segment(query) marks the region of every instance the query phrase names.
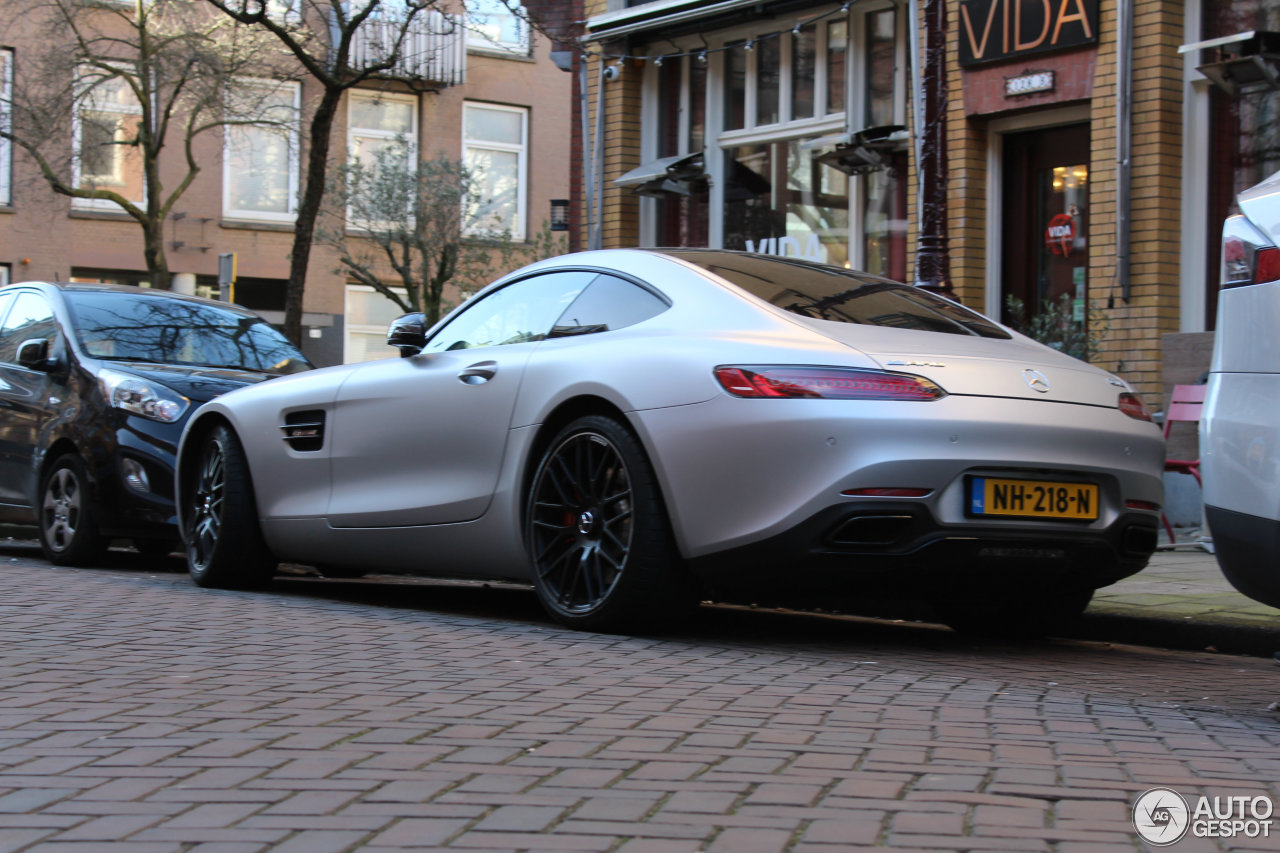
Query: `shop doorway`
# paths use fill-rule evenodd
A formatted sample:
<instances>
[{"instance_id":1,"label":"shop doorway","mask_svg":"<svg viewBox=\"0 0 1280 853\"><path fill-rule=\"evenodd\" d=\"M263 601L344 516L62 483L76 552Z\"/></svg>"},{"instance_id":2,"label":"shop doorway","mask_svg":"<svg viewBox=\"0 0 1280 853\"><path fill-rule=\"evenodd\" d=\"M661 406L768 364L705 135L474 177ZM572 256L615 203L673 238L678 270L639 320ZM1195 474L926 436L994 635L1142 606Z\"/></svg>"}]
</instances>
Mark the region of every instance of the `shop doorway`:
<instances>
[{"instance_id":1,"label":"shop doorway","mask_svg":"<svg viewBox=\"0 0 1280 853\"><path fill-rule=\"evenodd\" d=\"M1006 134L1003 138L1003 182L1002 273L1000 317L1006 323L1025 330L1038 318L1042 333L1052 320L1061 324L1061 341L1051 341L1080 358L1085 353L1073 351L1086 336L1089 317L1088 239L1089 124L1076 124L1040 130Z\"/></svg>"}]
</instances>

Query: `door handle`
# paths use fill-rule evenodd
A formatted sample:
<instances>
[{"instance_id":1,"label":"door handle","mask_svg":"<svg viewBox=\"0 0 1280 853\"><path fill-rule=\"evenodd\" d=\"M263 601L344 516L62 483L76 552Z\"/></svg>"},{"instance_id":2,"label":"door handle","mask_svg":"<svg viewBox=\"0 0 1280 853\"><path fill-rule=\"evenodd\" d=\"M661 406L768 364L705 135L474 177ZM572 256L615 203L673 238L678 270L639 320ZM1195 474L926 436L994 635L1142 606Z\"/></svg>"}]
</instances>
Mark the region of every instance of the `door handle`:
<instances>
[{"instance_id":1,"label":"door handle","mask_svg":"<svg viewBox=\"0 0 1280 853\"><path fill-rule=\"evenodd\" d=\"M458 373L459 380L465 384L472 385L484 384L495 376L497 371L497 363L493 361L483 361L465 368Z\"/></svg>"}]
</instances>

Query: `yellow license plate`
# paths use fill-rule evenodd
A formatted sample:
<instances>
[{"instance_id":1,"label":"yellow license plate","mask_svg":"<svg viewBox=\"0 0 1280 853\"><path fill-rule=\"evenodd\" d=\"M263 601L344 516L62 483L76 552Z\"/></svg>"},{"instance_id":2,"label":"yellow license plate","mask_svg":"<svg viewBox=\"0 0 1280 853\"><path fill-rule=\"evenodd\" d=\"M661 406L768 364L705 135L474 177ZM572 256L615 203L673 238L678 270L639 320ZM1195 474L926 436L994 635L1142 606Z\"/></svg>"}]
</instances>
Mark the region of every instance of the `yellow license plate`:
<instances>
[{"instance_id":1,"label":"yellow license plate","mask_svg":"<svg viewBox=\"0 0 1280 853\"><path fill-rule=\"evenodd\" d=\"M1084 520L1096 520L1099 512L1099 488L1096 484L979 477L969 479L968 515Z\"/></svg>"}]
</instances>

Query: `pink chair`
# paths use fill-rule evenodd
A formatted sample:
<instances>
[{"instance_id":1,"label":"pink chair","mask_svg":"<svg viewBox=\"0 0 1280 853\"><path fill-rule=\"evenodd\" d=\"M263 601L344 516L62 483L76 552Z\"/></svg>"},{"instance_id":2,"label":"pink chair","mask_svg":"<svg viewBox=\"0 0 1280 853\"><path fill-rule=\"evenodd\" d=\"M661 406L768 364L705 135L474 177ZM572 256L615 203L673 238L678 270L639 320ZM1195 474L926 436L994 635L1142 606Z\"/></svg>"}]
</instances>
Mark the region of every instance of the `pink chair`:
<instances>
[{"instance_id":1,"label":"pink chair","mask_svg":"<svg viewBox=\"0 0 1280 853\"><path fill-rule=\"evenodd\" d=\"M1207 388L1207 385L1175 385L1164 417L1164 438L1168 440L1172 425L1176 422L1199 424ZM1201 487L1200 459L1191 460L1177 459L1165 459L1164 471L1193 475ZM1172 526L1162 511L1161 521L1170 539L1170 546L1176 544Z\"/></svg>"}]
</instances>

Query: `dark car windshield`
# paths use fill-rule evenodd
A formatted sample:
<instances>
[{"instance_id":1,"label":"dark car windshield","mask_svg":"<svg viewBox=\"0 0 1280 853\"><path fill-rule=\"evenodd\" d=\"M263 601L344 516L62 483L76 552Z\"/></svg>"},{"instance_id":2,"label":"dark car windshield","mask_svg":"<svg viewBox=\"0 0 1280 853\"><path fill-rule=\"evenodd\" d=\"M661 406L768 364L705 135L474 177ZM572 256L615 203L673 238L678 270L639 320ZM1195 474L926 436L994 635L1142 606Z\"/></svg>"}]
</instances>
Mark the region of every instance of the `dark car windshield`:
<instances>
[{"instance_id":1,"label":"dark car windshield","mask_svg":"<svg viewBox=\"0 0 1280 853\"><path fill-rule=\"evenodd\" d=\"M955 303L918 288L831 266L791 258L732 252L688 250L662 250L668 254L699 266L761 299L799 316L830 321L1007 339L1011 337L1006 331L983 316Z\"/></svg>"},{"instance_id":2,"label":"dark car windshield","mask_svg":"<svg viewBox=\"0 0 1280 853\"><path fill-rule=\"evenodd\" d=\"M87 355L107 360L144 361L177 365L245 369L276 374L291 373L311 367L308 361L290 342L261 318L213 305L158 294L71 290L63 292L71 309L76 338Z\"/></svg>"}]
</instances>

